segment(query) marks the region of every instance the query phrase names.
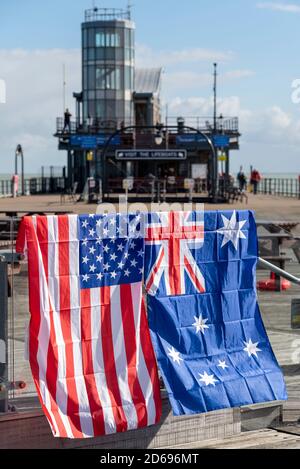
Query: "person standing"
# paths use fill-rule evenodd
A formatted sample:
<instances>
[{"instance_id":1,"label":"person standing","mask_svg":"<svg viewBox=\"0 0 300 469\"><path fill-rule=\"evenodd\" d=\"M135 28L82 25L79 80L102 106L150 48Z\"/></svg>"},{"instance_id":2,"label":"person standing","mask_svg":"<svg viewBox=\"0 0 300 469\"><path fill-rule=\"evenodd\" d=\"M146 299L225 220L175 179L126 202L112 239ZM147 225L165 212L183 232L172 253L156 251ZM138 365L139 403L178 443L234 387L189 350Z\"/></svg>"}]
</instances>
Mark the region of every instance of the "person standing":
<instances>
[{"instance_id":1,"label":"person standing","mask_svg":"<svg viewBox=\"0 0 300 469\"><path fill-rule=\"evenodd\" d=\"M258 186L261 180L261 176L257 169L253 169L252 173L251 174L251 183L253 187L253 192L255 196L257 193Z\"/></svg>"},{"instance_id":2,"label":"person standing","mask_svg":"<svg viewBox=\"0 0 300 469\"><path fill-rule=\"evenodd\" d=\"M241 165L240 170L239 174L238 172L237 178L239 185L239 189L242 193L246 188L247 180L245 175L243 171L243 167Z\"/></svg>"},{"instance_id":3,"label":"person standing","mask_svg":"<svg viewBox=\"0 0 300 469\"><path fill-rule=\"evenodd\" d=\"M66 132L67 128L70 133L71 127L71 119L72 115L69 110L68 108L67 108L64 114L64 127L63 132Z\"/></svg>"}]
</instances>

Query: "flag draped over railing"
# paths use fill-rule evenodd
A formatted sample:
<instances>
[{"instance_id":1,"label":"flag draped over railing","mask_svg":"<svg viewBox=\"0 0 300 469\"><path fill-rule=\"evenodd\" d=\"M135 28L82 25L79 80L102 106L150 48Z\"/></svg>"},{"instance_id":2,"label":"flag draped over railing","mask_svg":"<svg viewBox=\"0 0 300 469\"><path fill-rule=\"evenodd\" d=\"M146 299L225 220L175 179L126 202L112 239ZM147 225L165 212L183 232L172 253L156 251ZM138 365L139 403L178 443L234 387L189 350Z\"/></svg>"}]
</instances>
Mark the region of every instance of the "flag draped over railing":
<instances>
[{"instance_id":1,"label":"flag draped over railing","mask_svg":"<svg viewBox=\"0 0 300 469\"><path fill-rule=\"evenodd\" d=\"M142 428L160 422L161 402L158 373L154 351L175 415L199 413L260 402L286 399L284 380L270 345L258 308L255 283L257 256L256 226L252 212L180 212L126 215L73 215L23 218L17 244L18 252L28 251L30 313L29 356L33 376L43 409L56 437L85 438ZM147 293L149 329L143 295L143 278Z\"/></svg>"},{"instance_id":2,"label":"flag draped over railing","mask_svg":"<svg viewBox=\"0 0 300 469\"><path fill-rule=\"evenodd\" d=\"M30 310L31 315L29 349L30 361L33 376L44 411L56 437L79 438L91 437L140 428L157 423L160 419L161 407L157 369L149 332L142 293L142 277L144 265L144 241L139 232L140 218L133 216L72 216L35 217L24 219L19 233L18 250L23 251L26 247L28 254Z\"/></svg>"},{"instance_id":3,"label":"flag draped over railing","mask_svg":"<svg viewBox=\"0 0 300 469\"><path fill-rule=\"evenodd\" d=\"M276 400L287 399L283 376L274 355L263 324L257 302L255 274L258 255L257 246L256 224L252 212L244 211L238 212L175 213L150 214L146 237L145 274L148 296L148 317L157 358L175 415L191 414Z\"/></svg>"}]
</instances>

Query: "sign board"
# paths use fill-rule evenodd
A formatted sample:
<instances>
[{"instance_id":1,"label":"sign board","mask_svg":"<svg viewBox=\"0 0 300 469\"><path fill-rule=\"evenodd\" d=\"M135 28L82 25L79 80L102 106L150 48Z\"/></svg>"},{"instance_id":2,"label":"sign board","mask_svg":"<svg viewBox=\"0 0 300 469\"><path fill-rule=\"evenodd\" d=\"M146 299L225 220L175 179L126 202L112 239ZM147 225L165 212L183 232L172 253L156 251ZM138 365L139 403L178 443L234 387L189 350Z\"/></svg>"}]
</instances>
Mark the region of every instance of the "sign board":
<instances>
[{"instance_id":1,"label":"sign board","mask_svg":"<svg viewBox=\"0 0 300 469\"><path fill-rule=\"evenodd\" d=\"M184 134L182 135L178 135L176 139L177 144L179 145L202 144L208 145L208 142L204 135L197 134ZM212 141L215 147L220 148L228 148L230 145L230 139L228 135L223 135L219 134L221 135L217 135L211 136L212 135L207 135Z\"/></svg>"},{"instance_id":2,"label":"sign board","mask_svg":"<svg viewBox=\"0 0 300 469\"><path fill-rule=\"evenodd\" d=\"M129 191L133 190L134 183L134 179L132 178L127 178L129 179L124 179L123 182L123 190L127 190Z\"/></svg>"},{"instance_id":3,"label":"sign board","mask_svg":"<svg viewBox=\"0 0 300 469\"><path fill-rule=\"evenodd\" d=\"M90 178L89 177L88 182L89 189L95 189L96 187L96 182L95 178Z\"/></svg>"},{"instance_id":4,"label":"sign board","mask_svg":"<svg viewBox=\"0 0 300 469\"><path fill-rule=\"evenodd\" d=\"M192 178L197 179L207 179L208 169L208 168L207 164L192 164Z\"/></svg>"},{"instance_id":5,"label":"sign board","mask_svg":"<svg viewBox=\"0 0 300 469\"><path fill-rule=\"evenodd\" d=\"M187 190L193 190L195 186L195 180L193 179L185 179L184 182L184 188Z\"/></svg>"},{"instance_id":6,"label":"sign board","mask_svg":"<svg viewBox=\"0 0 300 469\"><path fill-rule=\"evenodd\" d=\"M87 154L87 161L92 162L94 158L94 154L93 151L89 151Z\"/></svg>"},{"instance_id":7,"label":"sign board","mask_svg":"<svg viewBox=\"0 0 300 469\"><path fill-rule=\"evenodd\" d=\"M177 144L184 144L203 143L207 143L207 139L203 136L199 134L181 134L183 135L178 135L176 139Z\"/></svg>"},{"instance_id":8,"label":"sign board","mask_svg":"<svg viewBox=\"0 0 300 469\"><path fill-rule=\"evenodd\" d=\"M73 135L70 139L70 144L73 146L79 147L83 149L92 150L97 148L98 147L102 147L107 143L110 136L108 135L97 135L93 136L79 135ZM121 139L119 135L112 139L111 144L113 146L119 146L121 143Z\"/></svg>"},{"instance_id":9,"label":"sign board","mask_svg":"<svg viewBox=\"0 0 300 469\"><path fill-rule=\"evenodd\" d=\"M119 160L187 160L187 150L116 150L116 159Z\"/></svg>"},{"instance_id":10,"label":"sign board","mask_svg":"<svg viewBox=\"0 0 300 469\"><path fill-rule=\"evenodd\" d=\"M213 136L213 141L214 145L218 148L228 148L230 144L230 140L229 136L225 135L217 135Z\"/></svg>"},{"instance_id":11,"label":"sign board","mask_svg":"<svg viewBox=\"0 0 300 469\"><path fill-rule=\"evenodd\" d=\"M226 162L227 160L227 155L225 154L220 154L222 155L218 156L218 161L221 162Z\"/></svg>"}]
</instances>

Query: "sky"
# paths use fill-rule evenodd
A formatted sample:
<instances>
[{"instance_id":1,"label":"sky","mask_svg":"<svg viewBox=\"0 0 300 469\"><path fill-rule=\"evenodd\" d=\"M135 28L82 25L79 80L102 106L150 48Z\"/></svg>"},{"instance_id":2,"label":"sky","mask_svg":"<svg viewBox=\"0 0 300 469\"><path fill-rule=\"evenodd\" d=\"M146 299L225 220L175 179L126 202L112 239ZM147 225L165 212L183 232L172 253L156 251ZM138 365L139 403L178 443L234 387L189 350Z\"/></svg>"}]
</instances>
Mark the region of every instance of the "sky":
<instances>
[{"instance_id":1,"label":"sky","mask_svg":"<svg viewBox=\"0 0 300 469\"><path fill-rule=\"evenodd\" d=\"M231 171L236 172L242 164L247 171L251 164L263 173L286 172L300 172L299 158L300 150L300 68L299 59L300 37L300 1L210 0L186 0L182 2L171 0L134 0L132 10L136 28L136 66L162 66L164 71L162 95L163 109L168 105L168 113L173 116L211 116L213 111L213 63L218 62L218 113L240 118L241 150L231 152ZM24 149L26 173L39 173L41 166L66 165L66 154L57 150L57 140L53 137L56 117L63 115L63 63L66 67L67 85L67 105L73 110L72 92L81 90L81 23L84 17L84 10L93 6L93 0L53 0L46 2L35 0L0 0L0 173L13 173L16 144L21 143ZM96 1L97 6L122 8L127 6L127 0ZM6 90L6 102L2 103L4 82Z\"/></svg>"}]
</instances>

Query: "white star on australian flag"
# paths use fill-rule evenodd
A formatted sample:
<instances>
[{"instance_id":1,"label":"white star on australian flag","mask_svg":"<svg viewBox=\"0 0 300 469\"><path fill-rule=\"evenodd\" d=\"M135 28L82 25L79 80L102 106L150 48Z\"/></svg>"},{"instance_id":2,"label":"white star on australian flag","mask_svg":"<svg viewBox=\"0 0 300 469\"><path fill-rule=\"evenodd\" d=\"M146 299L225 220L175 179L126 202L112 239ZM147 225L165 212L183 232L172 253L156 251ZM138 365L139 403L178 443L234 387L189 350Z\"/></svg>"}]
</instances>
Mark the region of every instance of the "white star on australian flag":
<instances>
[{"instance_id":1,"label":"white star on australian flag","mask_svg":"<svg viewBox=\"0 0 300 469\"><path fill-rule=\"evenodd\" d=\"M217 231L219 234L223 235L223 239L221 247L224 247L227 243L231 242L236 250L238 249L238 245L239 239L246 239L246 237L242 230L242 229L246 223L246 220L241 220L243 221L237 222L236 210L232 215L231 219L227 219L223 214L221 215L224 226Z\"/></svg>"}]
</instances>

